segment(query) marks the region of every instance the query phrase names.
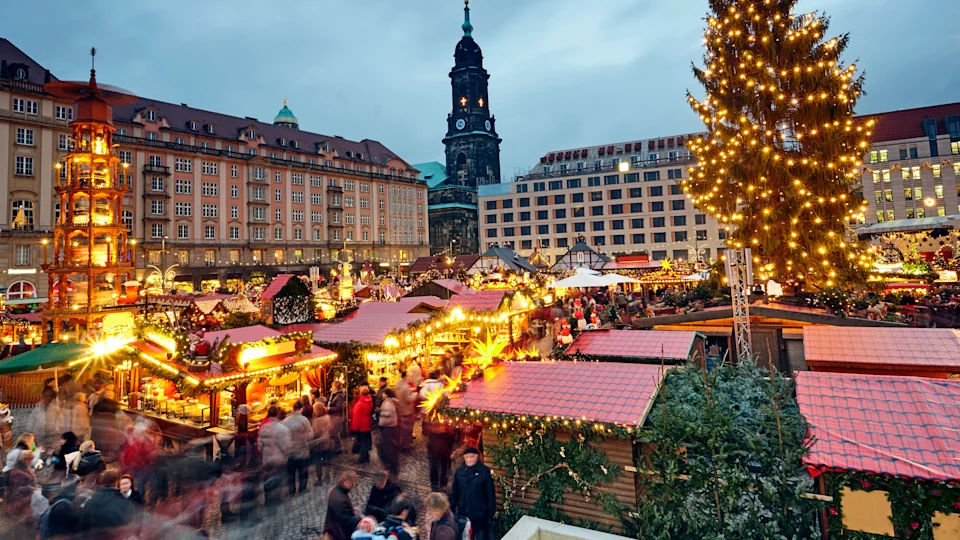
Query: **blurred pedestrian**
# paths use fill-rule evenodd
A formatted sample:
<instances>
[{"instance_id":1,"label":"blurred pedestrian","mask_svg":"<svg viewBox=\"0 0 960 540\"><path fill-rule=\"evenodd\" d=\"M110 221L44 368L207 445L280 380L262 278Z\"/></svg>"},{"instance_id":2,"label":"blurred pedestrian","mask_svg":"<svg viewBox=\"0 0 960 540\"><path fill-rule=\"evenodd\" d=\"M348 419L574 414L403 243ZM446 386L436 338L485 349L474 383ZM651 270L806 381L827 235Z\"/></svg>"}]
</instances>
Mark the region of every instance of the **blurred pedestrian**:
<instances>
[{"instance_id":1,"label":"blurred pedestrian","mask_svg":"<svg viewBox=\"0 0 960 540\"><path fill-rule=\"evenodd\" d=\"M90 415L85 402L85 397L76 384L71 382L68 389L63 392L65 396L60 408L61 416L60 427L65 431L70 431L76 434L79 440L83 441L89 438L91 433L90 429Z\"/></svg>"},{"instance_id":2,"label":"blurred pedestrian","mask_svg":"<svg viewBox=\"0 0 960 540\"><path fill-rule=\"evenodd\" d=\"M410 377L408 372L404 371L394 388L398 418L399 444L402 451L410 448L412 444L412 434L414 426L416 411L416 394L411 390L410 383Z\"/></svg>"},{"instance_id":3,"label":"blurred pedestrian","mask_svg":"<svg viewBox=\"0 0 960 540\"><path fill-rule=\"evenodd\" d=\"M331 393L328 399L327 406L327 412L330 418L330 434L333 445L332 451L334 455L342 454L342 442L341 435L344 425L344 414L346 406L346 398L341 381L334 380L331 387Z\"/></svg>"},{"instance_id":4,"label":"blurred pedestrian","mask_svg":"<svg viewBox=\"0 0 960 540\"><path fill-rule=\"evenodd\" d=\"M308 478L310 450L314 436L310 422L302 415L303 407L302 401L295 401L293 407L293 413L282 422L289 429L291 440L290 453L287 462L287 475L288 491L291 496L296 495L298 484L300 494L308 492Z\"/></svg>"},{"instance_id":5,"label":"blurred pedestrian","mask_svg":"<svg viewBox=\"0 0 960 540\"><path fill-rule=\"evenodd\" d=\"M46 540L54 538L68 538L78 532L80 520L80 510L75 501L79 479L76 475L70 475L62 482L58 494L51 500L50 507L45 515L41 518L39 526L39 535L41 540Z\"/></svg>"},{"instance_id":6,"label":"blurred pedestrian","mask_svg":"<svg viewBox=\"0 0 960 540\"><path fill-rule=\"evenodd\" d=\"M122 538L126 536L116 533L117 529L130 527L134 514L134 503L121 495L120 490L117 486L118 480L117 473L110 471L106 471L100 475L99 487L90 499L83 506L80 518L80 530L87 533L87 537L94 537L95 533L107 533Z\"/></svg>"},{"instance_id":7,"label":"blurred pedestrian","mask_svg":"<svg viewBox=\"0 0 960 540\"><path fill-rule=\"evenodd\" d=\"M365 464L370 462L369 456L372 448L372 435L371 437L373 403L368 386L361 386L359 396L354 404L350 418L350 428L355 434L359 457L358 464Z\"/></svg>"},{"instance_id":8,"label":"blurred pedestrian","mask_svg":"<svg viewBox=\"0 0 960 540\"><path fill-rule=\"evenodd\" d=\"M267 416L261 425L258 440L262 458L264 503L268 513L275 513L281 499L281 491L283 472L286 466L292 443L290 430L278 420L279 408L275 405L271 405L268 410Z\"/></svg>"},{"instance_id":9,"label":"blurred pedestrian","mask_svg":"<svg viewBox=\"0 0 960 540\"><path fill-rule=\"evenodd\" d=\"M135 489L133 476L129 474L122 474L118 483L118 487L123 498L143 507L144 501L142 494Z\"/></svg>"},{"instance_id":10,"label":"blurred pedestrian","mask_svg":"<svg viewBox=\"0 0 960 540\"><path fill-rule=\"evenodd\" d=\"M72 471L80 477L84 477L90 474L98 474L107 469L101 453L96 448L95 442L91 440L87 440L80 445L79 456L76 457L72 463Z\"/></svg>"},{"instance_id":11,"label":"blurred pedestrian","mask_svg":"<svg viewBox=\"0 0 960 540\"><path fill-rule=\"evenodd\" d=\"M61 436L57 449L50 459L55 471L66 471L67 466L66 461L66 456L80 450L80 444L76 435L72 432L64 432Z\"/></svg>"},{"instance_id":12,"label":"blurred pedestrian","mask_svg":"<svg viewBox=\"0 0 960 540\"><path fill-rule=\"evenodd\" d=\"M446 492L448 488L451 456L455 446L455 434L452 427L448 424L425 417L422 423L423 432L427 438L427 448L431 491Z\"/></svg>"},{"instance_id":13,"label":"blurred pedestrian","mask_svg":"<svg viewBox=\"0 0 960 540\"><path fill-rule=\"evenodd\" d=\"M417 540L418 536L418 530L416 526L416 516L412 502L406 496L401 496L392 502L389 515L382 521L381 525L390 539L395 538L398 540Z\"/></svg>"},{"instance_id":14,"label":"blurred pedestrian","mask_svg":"<svg viewBox=\"0 0 960 540\"><path fill-rule=\"evenodd\" d=\"M384 398L379 411L379 426L381 431L378 452L381 461L395 480L399 473L399 423L397 401L393 390L388 388L384 392Z\"/></svg>"},{"instance_id":15,"label":"blurred pedestrian","mask_svg":"<svg viewBox=\"0 0 960 540\"><path fill-rule=\"evenodd\" d=\"M30 468L35 468L42 462L36 453L37 447L34 433L26 432L19 436L13 448L7 453L5 465L2 472L10 472L19 462L20 456L23 452L30 451L33 458Z\"/></svg>"},{"instance_id":16,"label":"blurred pedestrian","mask_svg":"<svg viewBox=\"0 0 960 540\"><path fill-rule=\"evenodd\" d=\"M349 493L356 484L357 476L355 472L347 470L341 473L337 484L329 491L326 519L325 517L324 533L329 534L332 540L348 540L360 521L352 505Z\"/></svg>"},{"instance_id":17,"label":"blurred pedestrian","mask_svg":"<svg viewBox=\"0 0 960 540\"><path fill-rule=\"evenodd\" d=\"M330 432L331 428L329 415L327 414L326 407L323 402L318 400L314 405L314 416L312 422L312 427L314 435L314 440L311 449L311 459L314 465L316 473L315 487L323 484L323 468L329 459L333 447Z\"/></svg>"}]
</instances>

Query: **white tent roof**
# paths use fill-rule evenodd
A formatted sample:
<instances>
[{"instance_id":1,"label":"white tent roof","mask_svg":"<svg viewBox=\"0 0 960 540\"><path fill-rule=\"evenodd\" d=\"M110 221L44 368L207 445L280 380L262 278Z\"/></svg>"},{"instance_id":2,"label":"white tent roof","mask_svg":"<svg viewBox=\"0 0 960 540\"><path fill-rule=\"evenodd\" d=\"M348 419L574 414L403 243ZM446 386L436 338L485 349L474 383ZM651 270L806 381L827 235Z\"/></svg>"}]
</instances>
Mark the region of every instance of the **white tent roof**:
<instances>
[{"instance_id":1,"label":"white tent roof","mask_svg":"<svg viewBox=\"0 0 960 540\"><path fill-rule=\"evenodd\" d=\"M607 281L608 284L631 283L639 283L639 280L626 276L619 274L613 273L602 275L603 279Z\"/></svg>"},{"instance_id":2,"label":"white tent roof","mask_svg":"<svg viewBox=\"0 0 960 540\"><path fill-rule=\"evenodd\" d=\"M551 288L574 288L597 287L605 287L611 283L603 276L595 275L584 273L578 273L577 274L553 283L547 286Z\"/></svg>"}]
</instances>

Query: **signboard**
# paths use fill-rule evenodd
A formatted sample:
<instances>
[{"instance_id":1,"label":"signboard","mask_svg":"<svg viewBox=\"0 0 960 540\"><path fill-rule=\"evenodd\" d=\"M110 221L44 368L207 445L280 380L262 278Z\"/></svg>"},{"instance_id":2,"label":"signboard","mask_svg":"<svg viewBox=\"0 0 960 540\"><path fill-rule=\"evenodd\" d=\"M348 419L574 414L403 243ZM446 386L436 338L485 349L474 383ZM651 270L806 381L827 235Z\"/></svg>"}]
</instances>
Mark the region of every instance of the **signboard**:
<instances>
[{"instance_id":1,"label":"signboard","mask_svg":"<svg viewBox=\"0 0 960 540\"><path fill-rule=\"evenodd\" d=\"M105 336L119 336L132 337L134 332L135 324L134 315L130 312L108 313L104 318L102 324L102 331Z\"/></svg>"}]
</instances>

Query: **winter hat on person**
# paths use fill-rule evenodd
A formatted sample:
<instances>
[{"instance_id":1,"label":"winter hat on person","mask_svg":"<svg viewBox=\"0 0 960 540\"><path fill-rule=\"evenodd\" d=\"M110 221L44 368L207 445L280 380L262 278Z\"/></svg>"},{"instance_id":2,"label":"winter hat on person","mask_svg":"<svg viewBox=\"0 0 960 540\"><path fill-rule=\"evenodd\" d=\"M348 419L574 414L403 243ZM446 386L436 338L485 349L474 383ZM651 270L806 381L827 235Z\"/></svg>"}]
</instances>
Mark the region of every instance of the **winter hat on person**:
<instances>
[{"instance_id":1,"label":"winter hat on person","mask_svg":"<svg viewBox=\"0 0 960 540\"><path fill-rule=\"evenodd\" d=\"M464 454L464 455L473 454L479 455L480 453L478 449L474 447L469 447L465 449Z\"/></svg>"}]
</instances>

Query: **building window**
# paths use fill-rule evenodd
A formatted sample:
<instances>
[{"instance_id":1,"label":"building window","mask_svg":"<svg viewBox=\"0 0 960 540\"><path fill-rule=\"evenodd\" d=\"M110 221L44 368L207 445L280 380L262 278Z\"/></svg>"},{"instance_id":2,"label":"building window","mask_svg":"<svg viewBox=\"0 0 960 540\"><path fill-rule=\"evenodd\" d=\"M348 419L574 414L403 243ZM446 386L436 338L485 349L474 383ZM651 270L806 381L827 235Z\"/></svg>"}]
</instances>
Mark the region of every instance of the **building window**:
<instances>
[{"instance_id":1,"label":"building window","mask_svg":"<svg viewBox=\"0 0 960 540\"><path fill-rule=\"evenodd\" d=\"M175 170L179 172L192 172L192 160L185 158L175 158Z\"/></svg>"},{"instance_id":2,"label":"building window","mask_svg":"<svg viewBox=\"0 0 960 540\"><path fill-rule=\"evenodd\" d=\"M15 265L20 266L26 266L30 264L30 256L31 250L30 246L24 245L17 245L15 248Z\"/></svg>"},{"instance_id":3,"label":"building window","mask_svg":"<svg viewBox=\"0 0 960 540\"><path fill-rule=\"evenodd\" d=\"M13 200L11 206L12 210L11 214L12 218L12 230L32 231L34 228L34 202L25 200Z\"/></svg>"},{"instance_id":4,"label":"building window","mask_svg":"<svg viewBox=\"0 0 960 540\"><path fill-rule=\"evenodd\" d=\"M635 218L631 220L631 228L636 229L640 229L644 228L644 219L642 218Z\"/></svg>"},{"instance_id":5,"label":"building window","mask_svg":"<svg viewBox=\"0 0 960 540\"><path fill-rule=\"evenodd\" d=\"M185 217L192 216L192 203L180 202L175 202L175 215Z\"/></svg>"},{"instance_id":6,"label":"building window","mask_svg":"<svg viewBox=\"0 0 960 540\"><path fill-rule=\"evenodd\" d=\"M238 219L239 214L238 207L234 205L231 208L230 213L231 219Z\"/></svg>"},{"instance_id":7,"label":"building window","mask_svg":"<svg viewBox=\"0 0 960 540\"><path fill-rule=\"evenodd\" d=\"M212 240L216 239L216 227L208 225L204 227L204 240Z\"/></svg>"},{"instance_id":8,"label":"building window","mask_svg":"<svg viewBox=\"0 0 960 540\"><path fill-rule=\"evenodd\" d=\"M215 197L218 196L218 184L214 183L204 182L202 184L202 196L211 196Z\"/></svg>"},{"instance_id":9,"label":"building window","mask_svg":"<svg viewBox=\"0 0 960 540\"><path fill-rule=\"evenodd\" d=\"M15 161L15 176L24 176L33 177L33 158L24 156L16 156Z\"/></svg>"},{"instance_id":10,"label":"building window","mask_svg":"<svg viewBox=\"0 0 960 540\"><path fill-rule=\"evenodd\" d=\"M885 149L881 150L875 150L870 152L870 163L888 162L888 150Z\"/></svg>"},{"instance_id":11,"label":"building window","mask_svg":"<svg viewBox=\"0 0 960 540\"><path fill-rule=\"evenodd\" d=\"M23 145L34 146L34 130L25 128L17 128L16 135L16 144Z\"/></svg>"},{"instance_id":12,"label":"building window","mask_svg":"<svg viewBox=\"0 0 960 540\"><path fill-rule=\"evenodd\" d=\"M122 216L122 223L128 230L133 231L133 213L130 211L123 211Z\"/></svg>"},{"instance_id":13,"label":"building window","mask_svg":"<svg viewBox=\"0 0 960 540\"><path fill-rule=\"evenodd\" d=\"M664 217L655 217L653 218L652 219L652 227L657 228L662 228L666 226Z\"/></svg>"},{"instance_id":14,"label":"building window","mask_svg":"<svg viewBox=\"0 0 960 540\"><path fill-rule=\"evenodd\" d=\"M192 194L192 180L178 179L175 182L175 192L178 194Z\"/></svg>"},{"instance_id":15,"label":"building window","mask_svg":"<svg viewBox=\"0 0 960 540\"><path fill-rule=\"evenodd\" d=\"M641 233L636 233L638 234L633 234L631 235L632 243L637 244L641 244L645 243L645 234Z\"/></svg>"},{"instance_id":16,"label":"building window","mask_svg":"<svg viewBox=\"0 0 960 540\"><path fill-rule=\"evenodd\" d=\"M278 240L283 240L284 235L283 234L283 228L277 226L274 230L274 239L280 241Z\"/></svg>"},{"instance_id":17,"label":"building window","mask_svg":"<svg viewBox=\"0 0 960 540\"><path fill-rule=\"evenodd\" d=\"M591 230L594 231L603 231L605 228L605 222L603 221L594 221L593 223L592 221L592 226Z\"/></svg>"},{"instance_id":18,"label":"building window","mask_svg":"<svg viewBox=\"0 0 960 540\"><path fill-rule=\"evenodd\" d=\"M604 236L593 236L592 239L592 244L595 246L601 246L605 245L605 241L606 237Z\"/></svg>"},{"instance_id":19,"label":"building window","mask_svg":"<svg viewBox=\"0 0 960 540\"><path fill-rule=\"evenodd\" d=\"M666 233L660 232L656 233L653 233L653 242L656 243L665 243L666 241Z\"/></svg>"},{"instance_id":20,"label":"building window","mask_svg":"<svg viewBox=\"0 0 960 540\"><path fill-rule=\"evenodd\" d=\"M660 181L660 171L648 171L644 173L644 181Z\"/></svg>"},{"instance_id":21,"label":"building window","mask_svg":"<svg viewBox=\"0 0 960 540\"><path fill-rule=\"evenodd\" d=\"M164 225L160 224L151 224L151 238L158 239L165 237L165 229Z\"/></svg>"},{"instance_id":22,"label":"building window","mask_svg":"<svg viewBox=\"0 0 960 540\"><path fill-rule=\"evenodd\" d=\"M657 212L662 212L664 209L664 205L663 201L655 201L650 203L650 211Z\"/></svg>"},{"instance_id":23,"label":"building window","mask_svg":"<svg viewBox=\"0 0 960 540\"><path fill-rule=\"evenodd\" d=\"M233 199L237 199L239 195L239 190L237 185L231 185L230 188L230 197Z\"/></svg>"},{"instance_id":24,"label":"building window","mask_svg":"<svg viewBox=\"0 0 960 540\"><path fill-rule=\"evenodd\" d=\"M155 200L151 202L151 214L156 215L162 215L164 212L164 202L162 201Z\"/></svg>"},{"instance_id":25,"label":"building window","mask_svg":"<svg viewBox=\"0 0 960 540\"><path fill-rule=\"evenodd\" d=\"M679 216L673 216L672 220L673 224L673 226L686 226L686 216L682 215L677 215Z\"/></svg>"},{"instance_id":26,"label":"building window","mask_svg":"<svg viewBox=\"0 0 960 540\"><path fill-rule=\"evenodd\" d=\"M674 231L673 234L675 243L676 242L683 242L687 241L688 236L687 231Z\"/></svg>"},{"instance_id":27,"label":"building window","mask_svg":"<svg viewBox=\"0 0 960 540\"><path fill-rule=\"evenodd\" d=\"M216 218L218 215L218 205L214 204L202 204L202 217L207 218Z\"/></svg>"},{"instance_id":28,"label":"building window","mask_svg":"<svg viewBox=\"0 0 960 540\"><path fill-rule=\"evenodd\" d=\"M279 183L282 182L282 175L280 171L275 171L275 183Z\"/></svg>"},{"instance_id":29,"label":"building window","mask_svg":"<svg viewBox=\"0 0 960 540\"><path fill-rule=\"evenodd\" d=\"M254 187L253 189L252 198L255 200L263 201L265 196L265 189L261 187Z\"/></svg>"},{"instance_id":30,"label":"building window","mask_svg":"<svg viewBox=\"0 0 960 540\"><path fill-rule=\"evenodd\" d=\"M184 240L189 239L190 235L189 234L189 225L177 225L177 239Z\"/></svg>"},{"instance_id":31,"label":"building window","mask_svg":"<svg viewBox=\"0 0 960 540\"><path fill-rule=\"evenodd\" d=\"M65 151L70 151L70 146L69 137L63 133L58 136L58 150Z\"/></svg>"},{"instance_id":32,"label":"building window","mask_svg":"<svg viewBox=\"0 0 960 540\"><path fill-rule=\"evenodd\" d=\"M27 281L19 281L12 284L7 290L6 295L8 300L15 300L36 298L37 295L36 288L33 284Z\"/></svg>"},{"instance_id":33,"label":"building window","mask_svg":"<svg viewBox=\"0 0 960 540\"><path fill-rule=\"evenodd\" d=\"M229 229L229 239L232 240L239 240L240 236L240 228L235 226L231 226Z\"/></svg>"},{"instance_id":34,"label":"building window","mask_svg":"<svg viewBox=\"0 0 960 540\"><path fill-rule=\"evenodd\" d=\"M160 192L164 191L164 177L151 177L151 190L156 192Z\"/></svg>"},{"instance_id":35,"label":"building window","mask_svg":"<svg viewBox=\"0 0 960 540\"><path fill-rule=\"evenodd\" d=\"M73 116L73 111L71 107L67 107L58 105L55 108L55 115L56 119L61 120L72 120Z\"/></svg>"}]
</instances>

